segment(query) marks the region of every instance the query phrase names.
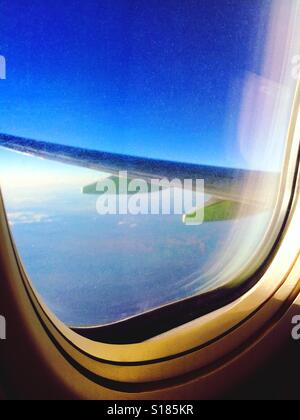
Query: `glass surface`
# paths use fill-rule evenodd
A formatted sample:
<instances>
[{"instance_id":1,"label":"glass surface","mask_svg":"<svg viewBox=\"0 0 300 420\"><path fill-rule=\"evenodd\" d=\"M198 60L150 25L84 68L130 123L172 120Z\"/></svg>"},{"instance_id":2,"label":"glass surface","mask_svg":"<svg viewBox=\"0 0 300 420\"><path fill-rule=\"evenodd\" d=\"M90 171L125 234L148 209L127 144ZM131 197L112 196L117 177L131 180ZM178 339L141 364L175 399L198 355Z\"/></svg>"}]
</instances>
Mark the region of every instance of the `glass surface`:
<instances>
[{"instance_id":1,"label":"glass surface","mask_svg":"<svg viewBox=\"0 0 300 420\"><path fill-rule=\"evenodd\" d=\"M118 321L173 302L224 286L233 280L244 281L247 266L264 240L273 216L279 188L279 175L283 169L287 136L300 66L300 1L296 0L137 0L33 1L2 0L0 4L0 53L6 60L6 80L0 80L0 132L77 147L173 161L261 171L258 184L250 176L242 194L244 200L263 197L266 206L253 214L240 214L232 220L210 222L197 226L186 226L179 215L99 215L96 211L98 196L82 194L82 189L100 178L98 172L27 156L0 149L0 179L9 221L17 248L33 286L52 311L65 323L72 326L94 326Z\"/></svg>"}]
</instances>

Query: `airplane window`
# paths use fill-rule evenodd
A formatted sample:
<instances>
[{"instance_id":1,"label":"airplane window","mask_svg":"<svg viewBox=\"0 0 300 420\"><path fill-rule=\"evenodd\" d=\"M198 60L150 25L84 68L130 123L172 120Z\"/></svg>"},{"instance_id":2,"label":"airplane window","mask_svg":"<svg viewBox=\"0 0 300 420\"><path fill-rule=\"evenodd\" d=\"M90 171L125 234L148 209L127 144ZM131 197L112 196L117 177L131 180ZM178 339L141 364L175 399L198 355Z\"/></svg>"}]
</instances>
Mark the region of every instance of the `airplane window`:
<instances>
[{"instance_id":1,"label":"airplane window","mask_svg":"<svg viewBox=\"0 0 300 420\"><path fill-rule=\"evenodd\" d=\"M232 290L246 282L263 263L274 243L268 243L280 197L280 185L285 168L287 139L300 70L300 0L170 0L60 1L34 0L28 1L2 0L0 6L0 63L5 64L0 82L0 180L9 223L15 244L32 285L41 298L58 318L71 327L101 326L124 320L170 304L221 289ZM178 197L183 197L184 181L200 182L184 191L190 202L175 210ZM132 190L123 195L119 189L126 172ZM120 201L126 198L125 207L120 211ZM164 182L176 180L170 188ZM142 194L133 193L146 187Z\"/></svg>"}]
</instances>

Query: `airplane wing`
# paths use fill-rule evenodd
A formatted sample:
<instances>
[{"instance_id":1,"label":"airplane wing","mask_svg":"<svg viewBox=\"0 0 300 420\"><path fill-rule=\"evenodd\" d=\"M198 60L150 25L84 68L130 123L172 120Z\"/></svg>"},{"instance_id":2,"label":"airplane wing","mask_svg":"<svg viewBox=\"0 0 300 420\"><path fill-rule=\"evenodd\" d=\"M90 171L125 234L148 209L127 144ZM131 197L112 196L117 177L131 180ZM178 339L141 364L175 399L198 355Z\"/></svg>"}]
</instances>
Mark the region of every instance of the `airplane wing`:
<instances>
[{"instance_id":1,"label":"airplane wing","mask_svg":"<svg viewBox=\"0 0 300 420\"><path fill-rule=\"evenodd\" d=\"M264 210L267 206L259 192L259 183L262 178L268 177L273 181L278 178L278 174L273 174L264 172L185 163L130 156L62 145L3 134L0 134L0 147L33 156L54 161L107 173L115 179L119 178L119 173L126 171L129 179L142 179L149 183L154 179L171 181L177 179L181 181L201 179L205 181L205 193L213 198L206 204L205 213L205 221L229 220L237 217L240 212L241 205L245 209L244 214L254 213ZM97 183L82 188L84 194L97 194ZM189 214L184 215L183 219L185 223L191 222L197 212L194 208ZM245 195L245 188L249 183L249 179L257 191L252 190Z\"/></svg>"}]
</instances>

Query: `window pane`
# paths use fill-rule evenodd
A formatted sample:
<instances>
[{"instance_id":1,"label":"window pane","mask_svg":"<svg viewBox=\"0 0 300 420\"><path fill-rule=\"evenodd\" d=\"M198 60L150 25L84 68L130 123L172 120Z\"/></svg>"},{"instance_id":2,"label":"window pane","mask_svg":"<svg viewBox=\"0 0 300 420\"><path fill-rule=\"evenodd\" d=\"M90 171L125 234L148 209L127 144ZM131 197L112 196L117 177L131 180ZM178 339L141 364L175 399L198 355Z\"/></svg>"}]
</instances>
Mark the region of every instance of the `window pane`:
<instances>
[{"instance_id":1,"label":"window pane","mask_svg":"<svg viewBox=\"0 0 300 420\"><path fill-rule=\"evenodd\" d=\"M37 292L59 318L70 326L95 326L117 321L233 283L241 284L257 269L266 254L255 254L263 244L272 220L278 196L280 175L283 169L287 136L300 66L300 0L180 0L50 1L43 0L26 2L2 0L0 7L0 54L6 59L6 80L0 80L0 131L9 134L88 149L217 167L246 169L250 174L238 200L264 202L258 211L241 210L233 216L217 220L218 207L210 208L205 224L186 226L179 215L100 215L97 211L98 195L83 194L83 189L98 180L101 175L96 171L44 160L0 149L1 184L12 233L25 268ZM232 204L223 202L226 215ZM205 194L205 202L211 202L211 195Z\"/></svg>"}]
</instances>

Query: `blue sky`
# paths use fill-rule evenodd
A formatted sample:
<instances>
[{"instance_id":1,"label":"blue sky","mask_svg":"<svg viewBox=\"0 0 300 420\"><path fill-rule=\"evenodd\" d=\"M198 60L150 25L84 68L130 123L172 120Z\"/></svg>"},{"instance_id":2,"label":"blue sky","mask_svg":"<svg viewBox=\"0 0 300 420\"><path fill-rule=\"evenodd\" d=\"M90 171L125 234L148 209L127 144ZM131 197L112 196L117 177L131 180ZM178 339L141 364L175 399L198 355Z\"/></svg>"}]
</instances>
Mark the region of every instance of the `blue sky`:
<instances>
[{"instance_id":1,"label":"blue sky","mask_svg":"<svg viewBox=\"0 0 300 420\"><path fill-rule=\"evenodd\" d=\"M255 43L261 16L267 14L270 0L147 0L64 0L23 0L1 0L0 53L7 58L7 81L0 81L0 132L95 149L158 158L230 166L247 166L238 149L234 127L237 121L241 92L240 85L247 72L259 73L261 66L261 52ZM1 151L0 162L2 167L9 166L12 155ZM261 45L263 50L264 39L261 35Z\"/></svg>"}]
</instances>

